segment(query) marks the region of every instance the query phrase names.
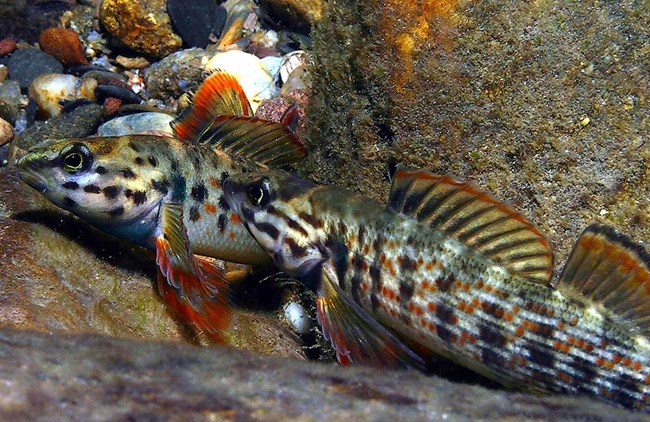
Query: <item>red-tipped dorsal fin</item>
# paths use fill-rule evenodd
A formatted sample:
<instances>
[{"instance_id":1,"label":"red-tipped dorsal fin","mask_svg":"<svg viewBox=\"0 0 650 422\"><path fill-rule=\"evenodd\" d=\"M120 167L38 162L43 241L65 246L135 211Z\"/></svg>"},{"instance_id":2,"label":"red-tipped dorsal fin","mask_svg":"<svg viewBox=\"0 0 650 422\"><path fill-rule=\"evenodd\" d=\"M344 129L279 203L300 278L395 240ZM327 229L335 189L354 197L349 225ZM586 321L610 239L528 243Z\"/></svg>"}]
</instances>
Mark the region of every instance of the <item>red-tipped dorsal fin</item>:
<instances>
[{"instance_id":1,"label":"red-tipped dorsal fin","mask_svg":"<svg viewBox=\"0 0 650 422\"><path fill-rule=\"evenodd\" d=\"M330 341L337 354L338 361L344 365L355 363L360 363L385 368L411 367L424 371L425 364L421 357L414 352L386 328L370 316L357 304L348 297L339 286L331 263L323 267L323 281L318 293L317 304L317 317L322 329L325 338Z\"/></svg>"},{"instance_id":2,"label":"red-tipped dorsal fin","mask_svg":"<svg viewBox=\"0 0 650 422\"><path fill-rule=\"evenodd\" d=\"M182 221L182 204L174 203L162 203L161 208L161 218L162 226L159 234L156 239L156 259L159 270L158 286L161 296L180 317L204 332L208 337L217 342L223 342L223 331L228 328L231 316L227 282L223 273L206 260L194 256L190 251L186 231Z\"/></svg>"},{"instance_id":3,"label":"red-tipped dorsal fin","mask_svg":"<svg viewBox=\"0 0 650 422\"><path fill-rule=\"evenodd\" d=\"M253 117L247 117L227 115L222 115L213 121L199 136L198 142L207 144L215 149L273 167L279 167L298 162L307 155L307 149L297 136L286 126L280 123L271 122Z\"/></svg>"},{"instance_id":4,"label":"red-tipped dorsal fin","mask_svg":"<svg viewBox=\"0 0 650 422\"><path fill-rule=\"evenodd\" d=\"M436 175L425 170L411 171L399 167L395 173L388 206L392 210L411 216L445 234L455 238L518 275L532 282L549 283L553 272L554 258L549 244L545 236L521 215L489 194L469 183L461 182L449 176Z\"/></svg>"},{"instance_id":5,"label":"red-tipped dorsal fin","mask_svg":"<svg viewBox=\"0 0 650 422\"><path fill-rule=\"evenodd\" d=\"M297 104L293 103L290 107L286 109L281 118L280 122L284 125L291 129L294 133L298 127L300 116L299 110Z\"/></svg>"},{"instance_id":6,"label":"red-tipped dorsal fin","mask_svg":"<svg viewBox=\"0 0 650 422\"><path fill-rule=\"evenodd\" d=\"M650 254L639 244L608 226L593 224L584 230L573 249L558 283L559 289L570 294L577 294L603 306L611 312L614 319L629 330L642 331L644 335L650 336Z\"/></svg>"},{"instance_id":7,"label":"red-tipped dorsal fin","mask_svg":"<svg viewBox=\"0 0 650 422\"><path fill-rule=\"evenodd\" d=\"M193 96L193 104L177 119L172 124L173 130L181 140L194 141L219 115L252 116L252 110L247 98L241 86L235 77L226 72L218 71L206 78Z\"/></svg>"}]
</instances>

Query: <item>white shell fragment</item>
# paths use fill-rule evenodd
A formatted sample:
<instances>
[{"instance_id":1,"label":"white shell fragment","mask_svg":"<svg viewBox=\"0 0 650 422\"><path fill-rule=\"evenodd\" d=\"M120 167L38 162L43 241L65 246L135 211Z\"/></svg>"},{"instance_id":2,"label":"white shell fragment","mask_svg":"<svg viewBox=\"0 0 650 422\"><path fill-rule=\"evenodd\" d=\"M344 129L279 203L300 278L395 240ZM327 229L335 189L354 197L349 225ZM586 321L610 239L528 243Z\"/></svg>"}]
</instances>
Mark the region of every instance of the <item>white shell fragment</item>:
<instances>
[{"instance_id":1,"label":"white shell fragment","mask_svg":"<svg viewBox=\"0 0 650 422\"><path fill-rule=\"evenodd\" d=\"M151 132L173 134L170 123L174 120L174 116L165 113L149 112L144 112L115 118L105 123L99 127L97 135L102 136L120 136L130 134L147 133Z\"/></svg>"},{"instance_id":2,"label":"white shell fragment","mask_svg":"<svg viewBox=\"0 0 650 422\"><path fill-rule=\"evenodd\" d=\"M283 308L285 317L289 323L293 326L296 332L300 334L307 334L312 326L312 321L307 312L302 305L296 302L290 302L285 304Z\"/></svg>"}]
</instances>

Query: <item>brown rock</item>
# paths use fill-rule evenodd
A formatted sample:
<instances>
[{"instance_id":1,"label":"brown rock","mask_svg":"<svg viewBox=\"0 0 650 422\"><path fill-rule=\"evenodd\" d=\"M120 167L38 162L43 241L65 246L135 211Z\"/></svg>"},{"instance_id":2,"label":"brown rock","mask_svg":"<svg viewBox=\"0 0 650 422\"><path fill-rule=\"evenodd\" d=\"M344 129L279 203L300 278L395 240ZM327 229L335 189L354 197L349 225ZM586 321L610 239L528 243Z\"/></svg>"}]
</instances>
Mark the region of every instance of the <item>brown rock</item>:
<instances>
[{"instance_id":1,"label":"brown rock","mask_svg":"<svg viewBox=\"0 0 650 422\"><path fill-rule=\"evenodd\" d=\"M87 65L88 62L85 56L83 47L76 32L72 30L58 27L45 29L39 36L39 44L42 50L53 56L63 64L67 66L76 65Z\"/></svg>"},{"instance_id":2,"label":"brown rock","mask_svg":"<svg viewBox=\"0 0 650 422\"><path fill-rule=\"evenodd\" d=\"M157 57L164 57L180 48L182 44L181 38L173 32L168 14L166 12L166 0L103 0L99 9L99 15L100 21L109 32L128 47L138 52Z\"/></svg>"},{"instance_id":3,"label":"brown rock","mask_svg":"<svg viewBox=\"0 0 650 422\"><path fill-rule=\"evenodd\" d=\"M11 38L7 38L0 40L0 57L11 53L16 49L17 43L15 39Z\"/></svg>"},{"instance_id":4,"label":"brown rock","mask_svg":"<svg viewBox=\"0 0 650 422\"><path fill-rule=\"evenodd\" d=\"M11 141L13 139L14 133L12 125L5 120L1 118L0 119L0 146L4 145Z\"/></svg>"}]
</instances>

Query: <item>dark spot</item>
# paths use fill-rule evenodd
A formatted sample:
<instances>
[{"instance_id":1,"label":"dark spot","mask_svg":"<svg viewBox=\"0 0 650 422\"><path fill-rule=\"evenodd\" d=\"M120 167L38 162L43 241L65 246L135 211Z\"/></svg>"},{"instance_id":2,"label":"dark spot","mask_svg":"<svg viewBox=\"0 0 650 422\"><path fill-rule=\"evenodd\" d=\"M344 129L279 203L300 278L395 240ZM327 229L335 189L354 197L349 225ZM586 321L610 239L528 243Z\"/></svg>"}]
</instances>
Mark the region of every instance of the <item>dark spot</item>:
<instances>
[{"instance_id":1,"label":"dark spot","mask_svg":"<svg viewBox=\"0 0 650 422\"><path fill-rule=\"evenodd\" d=\"M223 213L219 215L218 220L217 222L219 231L222 233L225 231L226 226L227 222L227 218L225 214L224 215Z\"/></svg>"},{"instance_id":2,"label":"dark spot","mask_svg":"<svg viewBox=\"0 0 650 422\"><path fill-rule=\"evenodd\" d=\"M125 197L129 198L133 195L133 191L130 189L126 189L124 193Z\"/></svg>"},{"instance_id":3,"label":"dark spot","mask_svg":"<svg viewBox=\"0 0 650 422\"><path fill-rule=\"evenodd\" d=\"M149 156L148 158L148 162L149 162L151 166L156 167L157 165L157 161L155 157L153 156Z\"/></svg>"},{"instance_id":4,"label":"dark spot","mask_svg":"<svg viewBox=\"0 0 650 422\"><path fill-rule=\"evenodd\" d=\"M321 220L316 217L304 212L299 212L298 217L306 222L316 229L322 228L323 224Z\"/></svg>"},{"instance_id":5,"label":"dark spot","mask_svg":"<svg viewBox=\"0 0 650 422\"><path fill-rule=\"evenodd\" d=\"M101 166L97 166L95 170L96 173L101 175L106 174L107 171L105 167Z\"/></svg>"},{"instance_id":6,"label":"dark spot","mask_svg":"<svg viewBox=\"0 0 650 422\"><path fill-rule=\"evenodd\" d=\"M133 151L138 152L140 151L136 144L132 141L129 141L128 145Z\"/></svg>"},{"instance_id":7,"label":"dark spot","mask_svg":"<svg viewBox=\"0 0 650 422\"><path fill-rule=\"evenodd\" d=\"M340 280L344 280L348 267L349 260L348 256L349 252L347 247L344 243L334 239L330 236L325 242L325 246L329 249L329 253L333 262L337 277Z\"/></svg>"},{"instance_id":8,"label":"dark spot","mask_svg":"<svg viewBox=\"0 0 650 422\"><path fill-rule=\"evenodd\" d=\"M151 182L153 188L157 191L165 195L167 194L170 186L170 182L166 179L162 179L161 181L157 181L154 179L152 179Z\"/></svg>"},{"instance_id":9,"label":"dark spot","mask_svg":"<svg viewBox=\"0 0 650 422\"><path fill-rule=\"evenodd\" d=\"M400 267L400 271L406 275L407 275L414 272L417 268L417 262L409 257L405 255L398 257L399 267Z\"/></svg>"},{"instance_id":10,"label":"dark spot","mask_svg":"<svg viewBox=\"0 0 650 422\"><path fill-rule=\"evenodd\" d=\"M552 325L542 323L538 323L535 332L544 337L548 338L552 338L555 330L555 327Z\"/></svg>"},{"instance_id":11,"label":"dark spot","mask_svg":"<svg viewBox=\"0 0 650 422\"><path fill-rule=\"evenodd\" d=\"M490 302L485 301L481 303L481 307L483 311L498 318L499 318L503 317L504 313L504 312L503 308L495 304Z\"/></svg>"},{"instance_id":12,"label":"dark spot","mask_svg":"<svg viewBox=\"0 0 650 422\"><path fill-rule=\"evenodd\" d=\"M62 185L63 187L64 188L70 190L75 190L79 188L79 186L77 182L72 181L68 181Z\"/></svg>"},{"instance_id":13,"label":"dark spot","mask_svg":"<svg viewBox=\"0 0 650 422\"><path fill-rule=\"evenodd\" d=\"M452 309L446 305L442 304L438 304L436 308L436 314L439 320L444 323L449 324L454 324L453 319L454 321L454 313Z\"/></svg>"},{"instance_id":14,"label":"dark spot","mask_svg":"<svg viewBox=\"0 0 650 422\"><path fill-rule=\"evenodd\" d=\"M136 206L145 203L147 198L146 197L146 193L143 191L135 191L133 195L133 201Z\"/></svg>"},{"instance_id":15,"label":"dark spot","mask_svg":"<svg viewBox=\"0 0 650 422\"><path fill-rule=\"evenodd\" d=\"M481 348L481 358L482 362L490 366L496 366L501 364L502 359L497 352L489 348Z\"/></svg>"},{"instance_id":16,"label":"dark spot","mask_svg":"<svg viewBox=\"0 0 650 422\"><path fill-rule=\"evenodd\" d=\"M196 206L192 206L189 210L189 220L193 222L196 222L201 216L199 212L198 211L198 207Z\"/></svg>"},{"instance_id":17,"label":"dark spot","mask_svg":"<svg viewBox=\"0 0 650 422\"><path fill-rule=\"evenodd\" d=\"M438 289L442 292L449 292L454 281L455 281L455 277L452 273L448 275L443 279L437 279L436 281L436 285Z\"/></svg>"},{"instance_id":18,"label":"dark spot","mask_svg":"<svg viewBox=\"0 0 650 422\"><path fill-rule=\"evenodd\" d=\"M191 188L191 197L198 202L202 203L208 197L208 193L204 184L203 183L199 183L197 184Z\"/></svg>"},{"instance_id":19,"label":"dark spot","mask_svg":"<svg viewBox=\"0 0 650 422\"><path fill-rule=\"evenodd\" d=\"M436 332L439 338L445 342L450 343L454 341L456 336L443 324L437 324L436 327Z\"/></svg>"},{"instance_id":20,"label":"dark spot","mask_svg":"<svg viewBox=\"0 0 650 422\"><path fill-rule=\"evenodd\" d=\"M406 198L406 200L402 209L402 213L406 215L411 215L412 212L421 204L424 197L428 191L425 189L418 189Z\"/></svg>"},{"instance_id":21,"label":"dark spot","mask_svg":"<svg viewBox=\"0 0 650 422\"><path fill-rule=\"evenodd\" d=\"M131 169L125 168L127 169L123 169L122 171L124 178L129 179L133 179L136 177L135 174Z\"/></svg>"},{"instance_id":22,"label":"dark spot","mask_svg":"<svg viewBox=\"0 0 650 422\"><path fill-rule=\"evenodd\" d=\"M73 207L77 205L76 201L68 197L64 197L63 202L64 205L68 207Z\"/></svg>"},{"instance_id":23,"label":"dark spot","mask_svg":"<svg viewBox=\"0 0 650 422\"><path fill-rule=\"evenodd\" d=\"M362 279L361 275L357 274L354 274L351 279L351 290L353 299L356 303L360 303L361 283Z\"/></svg>"},{"instance_id":24,"label":"dark spot","mask_svg":"<svg viewBox=\"0 0 650 422\"><path fill-rule=\"evenodd\" d=\"M412 279L401 279L399 283L399 293L401 301L402 306L406 307L408 303L411 299L414 293L414 284Z\"/></svg>"},{"instance_id":25,"label":"dark spot","mask_svg":"<svg viewBox=\"0 0 650 422\"><path fill-rule=\"evenodd\" d=\"M358 230L358 239L359 245L363 246L365 242L365 240L366 230L364 226L360 226Z\"/></svg>"},{"instance_id":26,"label":"dark spot","mask_svg":"<svg viewBox=\"0 0 650 422\"><path fill-rule=\"evenodd\" d=\"M305 256L307 252L306 248L299 245L297 243L293 238L287 236L286 238L285 236L285 242L288 246L290 250L291 255L294 257L301 257Z\"/></svg>"},{"instance_id":27,"label":"dark spot","mask_svg":"<svg viewBox=\"0 0 650 422\"><path fill-rule=\"evenodd\" d=\"M548 351L540 349L540 348L534 345L528 347L529 356L529 360L534 363L542 367L549 368L553 368L555 359L552 353Z\"/></svg>"},{"instance_id":28,"label":"dark spot","mask_svg":"<svg viewBox=\"0 0 650 422\"><path fill-rule=\"evenodd\" d=\"M136 157L135 160L134 159L136 165L141 165L145 162L144 161L141 157Z\"/></svg>"},{"instance_id":29,"label":"dark spot","mask_svg":"<svg viewBox=\"0 0 650 422\"><path fill-rule=\"evenodd\" d=\"M499 348L506 346L507 341L506 337L498 331L486 325L481 325L479 329L479 338L485 343L494 347Z\"/></svg>"},{"instance_id":30,"label":"dark spot","mask_svg":"<svg viewBox=\"0 0 650 422\"><path fill-rule=\"evenodd\" d=\"M574 371L574 377L579 384L588 385L596 378L598 374L593 364L579 356L574 356L571 365L577 371Z\"/></svg>"},{"instance_id":31,"label":"dark spot","mask_svg":"<svg viewBox=\"0 0 650 422\"><path fill-rule=\"evenodd\" d=\"M109 214L110 216L115 217L120 216L124 214L124 207L120 206L110 211Z\"/></svg>"},{"instance_id":32,"label":"dark spot","mask_svg":"<svg viewBox=\"0 0 650 422\"><path fill-rule=\"evenodd\" d=\"M103 187L103 192L106 198L111 199L113 199L117 197L119 193L119 187L117 186L111 185L113 186L108 186L104 188Z\"/></svg>"},{"instance_id":33,"label":"dark spot","mask_svg":"<svg viewBox=\"0 0 650 422\"><path fill-rule=\"evenodd\" d=\"M89 184L91 185L87 185L83 188L85 192L90 193L96 194L101 192L102 190L102 189L95 185Z\"/></svg>"},{"instance_id":34,"label":"dark spot","mask_svg":"<svg viewBox=\"0 0 650 422\"><path fill-rule=\"evenodd\" d=\"M174 172L177 172L178 170L178 161L174 158L173 157L170 161L171 170Z\"/></svg>"},{"instance_id":35,"label":"dark spot","mask_svg":"<svg viewBox=\"0 0 650 422\"><path fill-rule=\"evenodd\" d=\"M369 275L372 283L371 294L371 303L373 310L376 310L379 304L378 295L382 288L381 271L381 266L378 262L378 260L374 260L369 269Z\"/></svg>"},{"instance_id":36,"label":"dark spot","mask_svg":"<svg viewBox=\"0 0 650 422\"><path fill-rule=\"evenodd\" d=\"M634 407L638 403L636 398L632 395L641 393L640 384L627 374L621 374L611 383L614 387L614 401L626 407Z\"/></svg>"},{"instance_id":37,"label":"dark spot","mask_svg":"<svg viewBox=\"0 0 650 422\"><path fill-rule=\"evenodd\" d=\"M220 180L221 185L223 185L224 181L229 177L229 173L226 171L224 171L221 173Z\"/></svg>"},{"instance_id":38,"label":"dark spot","mask_svg":"<svg viewBox=\"0 0 650 422\"><path fill-rule=\"evenodd\" d=\"M220 195L218 202L219 207L223 210L226 211L230 210L230 207L225 199L223 195Z\"/></svg>"},{"instance_id":39,"label":"dark spot","mask_svg":"<svg viewBox=\"0 0 650 422\"><path fill-rule=\"evenodd\" d=\"M290 218L286 218L286 220L288 227L298 232L302 235L306 237L308 236L308 232L296 221ZM267 212L271 213L272 215L275 210L275 208L270 205L267 208Z\"/></svg>"},{"instance_id":40,"label":"dark spot","mask_svg":"<svg viewBox=\"0 0 650 422\"><path fill-rule=\"evenodd\" d=\"M264 222L260 222L260 223L253 222L253 223L257 229L258 230L265 233L273 239L277 239L279 236L279 230L272 224Z\"/></svg>"}]
</instances>

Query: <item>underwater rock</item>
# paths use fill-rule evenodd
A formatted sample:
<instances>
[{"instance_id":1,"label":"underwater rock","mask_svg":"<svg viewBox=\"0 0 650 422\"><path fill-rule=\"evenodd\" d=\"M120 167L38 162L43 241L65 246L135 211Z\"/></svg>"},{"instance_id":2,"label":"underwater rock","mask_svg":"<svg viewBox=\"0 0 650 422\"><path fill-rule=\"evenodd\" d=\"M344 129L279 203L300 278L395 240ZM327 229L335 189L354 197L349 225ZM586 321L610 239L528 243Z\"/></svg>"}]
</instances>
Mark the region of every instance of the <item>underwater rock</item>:
<instances>
[{"instance_id":1,"label":"underwater rock","mask_svg":"<svg viewBox=\"0 0 650 422\"><path fill-rule=\"evenodd\" d=\"M1 65L0 63L0 83L4 82L7 79L8 75L8 67L5 65Z\"/></svg>"},{"instance_id":2,"label":"underwater rock","mask_svg":"<svg viewBox=\"0 0 650 422\"><path fill-rule=\"evenodd\" d=\"M125 68L134 69L140 69L145 68L151 64L146 58L142 57L127 57L119 55L116 58L116 62L121 66Z\"/></svg>"},{"instance_id":3,"label":"underwater rock","mask_svg":"<svg viewBox=\"0 0 650 422\"><path fill-rule=\"evenodd\" d=\"M165 99L169 97L177 98L182 94L192 88L197 88L203 78L205 62L212 56L203 49L195 48L184 50L176 52L155 63L145 71L145 82L147 87L153 98Z\"/></svg>"},{"instance_id":4,"label":"underwater rock","mask_svg":"<svg viewBox=\"0 0 650 422\"><path fill-rule=\"evenodd\" d=\"M19 85L18 81L10 80L5 80L0 86L0 117L8 121L12 124L14 124L19 116L20 104L22 98L20 85Z\"/></svg>"},{"instance_id":5,"label":"underwater rock","mask_svg":"<svg viewBox=\"0 0 650 422\"><path fill-rule=\"evenodd\" d=\"M260 0L259 3L263 14L268 15L269 19L273 21L278 21L287 28L296 32L308 35L313 25L321 20L326 3L324 0Z\"/></svg>"},{"instance_id":6,"label":"underwater rock","mask_svg":"<svg viewBox=\"0 0 650 422\"><path fill-rule=\"evenodd\" d=\"M23 40L28 43L33 43L37 41L39 35L44 29L59 25L60 17L74 5L75 0L40 0L36 1L14 0L0 0L0 37L10 37L19 40Z\"/></svg>"},{"instance_id":7,"label":"underwater rock","mask_svg":"<svg viewBox=\"0 0 650 422\"><path fill-rule=\"evenodd\" d=\"M170 123L174 120L174 116L163 113L147 112L118 117L110 120L99 127L97 133L100 136L116 136L154 131L163 132L173 134Z\"/></svg>"},{"instance_id":8,"label":"underwater rock","mask_svg":"<svg viewBox=\"0 0 650 422\"><path fill-rule=\"evenodd\" d=\"M650 151L647 140L650 135L648 112L650 55L638 53L646 50L650 15L637 3L571 3L556 1L540 3L483 1L479 2L434 1L412 2L366 0L337 2L337 7L329 7L324 18L312 33L314 40L313 90L310 96L309 157L303 173L319 181L341 184L382 200L390 187L390 174L397 163L454 175L473 182L511 204L548 235L555 250L559 270L582 229L595 220L613 225L640 240L650 240Z\"/></svg>"},{"instance_id":9,"label":"underwater rock","mask_svg":"<svg viewBox=\"0 0 650 422\"><path fill-rule=\"evenodd\" d=\"M91 78L86 78L82 79L72 75L51 73L38 76L29 86L29 95L35 102L43 118L47 118L60 115L63 108L61 101L71 101L82 98L94 101L96 96L94 92L97 85L97 81Z\"/></svg>"},{"instance_id":10,"label":"underwater rock","mask_svg":"<svg viewBox=\"0 0 650 422\"><path fill-rule=\"evenodd\" d=\"M166 0L153 0L149 1L141 0L103 0L99 9L99 17L100 21L108 31L125 45L135 51L160 58L164 57L180 48L182 43L181 38L173 32L169 16L166 12Z\"/></svg>"},{"instance_id":11,"label":"underwater rock","mask_svg":"<svg viewBox=\"0 0 650 422\"><path fill-rule=\"evenodd\" d=\"M49 73L62 73L63 67L53 56L35 48L23 48L15 51L8 62L9 74L10 78L19 82L21 88L26 89L36 77L42 74Z\"/></svg>"},{"instance_id":12,"label":"underwater rock","mask_svg":"<svg viewBox=\"0 0 650 422\"><path fill-rule=\"evenodd\" d=\"M44 30L39 37L39 45L42 50L56 58L65 66L78 65L87 65L88 62L84 54L84 49L76 32L72 30L58 27L55 27Z\"/></svg>"},{"instance_id":13,"label":"underwater rock","mask_svg":"<svg viewBox=\"0 0 650 422\"><path fill-rule=\"evenodd\" d=\"M0 41L0 57L7 55L13 52L16 48L17 43L15 39L11 38L5 38L1 40Z\"/></svg>"},{"instance_id":14,"label":"underwater rock","mask_svg":"<svg viewBox=\"0 0 650 422\"><path fill-rule=\"evenodd\" d=\"M251 54L233 50L215 54L205 65L205 69L210 71L219 69L230 73L238 80L251 104L254 112L263 100L273 98L278 96L279 90L275 85L272 77L259 58Z\"/></svg>"},{"instance_id":15,"label":"underwater rock","mask_svg":"<svg viewBox=\"0 0 650 422\"><path fill-rule=\"evenodd\" d=\"M213 0L196 0L189 2L182 0L167 0L167 10L176 31L182 39L186 46L204 48L208 43L210 39L210 35L214 33L217 38L220 35L227 18L227 12L225 8Z\"/></svg>"},{"instance_id":16,"label":"underwater rock","mask_svg":"<svg viewBox=\"0 0 650 422\"><path fill-rule=\"evenodd\" d=\"M254 11L258 5L252 0L228 0L221 5L227 10L227 19L225 23L220 37L218 43L213 47L218 51L226 50L238 42L244 40L244 26L249 16L254 16Z\"/></svg>"},{"instance_id":17,"label":"underwater rock","mask_svg":"<svg viewBox=\"0 0 650 422\"><path fill-rule=\"evenodd\" d=\"M5 120L0 117L0 146L5 145L13 139L14 133L12 125Z\"/></svg>"},{"instance_id":18,"label":"underwater rock","mask_svg":"<svg viewBox=\"0 0 650 422\"><path fill-rule=\"evenodd\" d=\"M94 134L102 119L103 107L97 104L88 104L80 106L69 112L51 118L46 121L38 121L29 127L16 138L12 144L16 147L25 150L34 145L46 139L71 138L82 138Z\"/></svg>"},{"instance_id":19,"label":"underwater rock","mask_svg":"<svg viewBox=\"0 0 650 422\"><path fill-rule=\"evenodd\" d=\"M5 420L72 420L82 415L89 420L206 420L476 420L597 420L642 421L645 415L619 409L573 396L546 396L495 391L472 385L458 384L408 371L397 372L363 367L343 367L262 356L224 347L198 348L176 343L111 338L92 334L70 335L36 333L5 328L0 331L0 393L3 399L0 403L0 417Z\"/></svg>"}]
</instances>

